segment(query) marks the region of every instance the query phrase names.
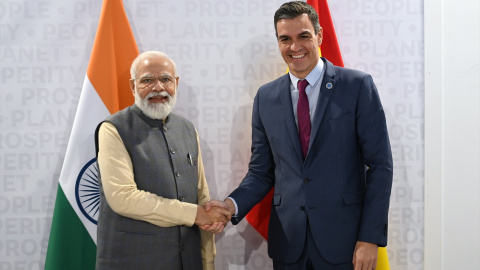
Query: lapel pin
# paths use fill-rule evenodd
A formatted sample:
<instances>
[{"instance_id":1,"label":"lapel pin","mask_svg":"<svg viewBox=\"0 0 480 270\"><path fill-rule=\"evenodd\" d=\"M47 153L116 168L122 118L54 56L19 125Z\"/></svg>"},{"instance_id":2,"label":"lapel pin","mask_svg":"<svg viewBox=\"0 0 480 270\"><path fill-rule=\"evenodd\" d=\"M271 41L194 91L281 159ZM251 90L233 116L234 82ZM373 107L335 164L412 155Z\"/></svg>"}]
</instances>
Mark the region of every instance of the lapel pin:
<instances>
[{"instance_id":1,"label":"lapel pin","mask_svg":"<svg viewBox=\"0 0 480 270\"><path fill-rule=\"evenodd\" d=\"M329 82L326 84L326 88L328 89L332 89L333 85L331 82Z\"/></svg>"}]
</instances>

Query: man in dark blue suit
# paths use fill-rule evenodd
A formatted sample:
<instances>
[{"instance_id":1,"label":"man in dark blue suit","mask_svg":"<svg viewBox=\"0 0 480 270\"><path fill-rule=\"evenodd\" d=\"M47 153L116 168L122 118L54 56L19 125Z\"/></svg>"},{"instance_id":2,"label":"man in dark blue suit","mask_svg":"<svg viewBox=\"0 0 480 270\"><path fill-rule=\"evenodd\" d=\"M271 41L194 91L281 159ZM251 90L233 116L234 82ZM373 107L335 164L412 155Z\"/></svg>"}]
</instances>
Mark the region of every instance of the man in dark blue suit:
<instances>
[{"instance_id":1,"label":"man in dark blue suit","mask_svg":"<svg viewBox=\"0 0 480 270\"><path fill-rule=\"evenodd\" d=\"M316 11L309 5L303 2L290 2L282 5L275 14L274 21L280 51L289 68L289 73L261 87L254 100L252 122L252 154L248 172L238 188L233 191L224 202L213 201L208 204L227 207L233 214L232 223L237 224L274 187L271 214L269 224L268 251L275 269L355 269L370 270L376 267L377 249L387 245L388 213L392 181L393 164L384 111L371 76L362 72L335 66L325 59L319 57L318 46L322 43L323 34Z\"/></svg>"}]
</instances>

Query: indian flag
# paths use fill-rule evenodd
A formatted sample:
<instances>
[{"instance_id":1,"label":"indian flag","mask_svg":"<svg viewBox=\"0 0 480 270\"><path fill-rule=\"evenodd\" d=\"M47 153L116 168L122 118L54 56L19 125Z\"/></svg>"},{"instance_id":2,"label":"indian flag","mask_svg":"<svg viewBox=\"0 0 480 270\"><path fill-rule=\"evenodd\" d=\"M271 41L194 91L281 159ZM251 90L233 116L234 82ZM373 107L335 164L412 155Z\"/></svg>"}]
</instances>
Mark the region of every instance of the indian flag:
<instances>
[{"instance_id":1,"label":"indian flag","mask_svg":"<svg viewBox=\"0 0 480 270\"><path fill-rule=\"evenodd\" d=\"M132 104L134 99L129 87L129 73L130 65L139 52L121 0L104 0L94 43L90 59L70 137L62 170L60 176L49 241L45 266L45 270L58 269L95 269L97 235L96 230L100 197L98 182L98 170L95 151L94 136L96 126L108 116Z\"/></svg>"},{"instance_id":2,"label":"indian flag","mask_svg":"<svg viewBox=\"0 0 480 270\"><path fill-rule=\"evenodd\" d=\"M336 35L327 0L307 0L307 3L311 5L317 12L320 24L323 29L323 38L322 43L319 49L320 55L324 57L337 66L344 66ZM264 199L251 210L246 217L247 221L268 241L268 229L271 207L271 203L273 195L273 188L264 198ZM378 248L377 266L376 270L390 270L386 248Z\"/></svg>"}]
</instances>

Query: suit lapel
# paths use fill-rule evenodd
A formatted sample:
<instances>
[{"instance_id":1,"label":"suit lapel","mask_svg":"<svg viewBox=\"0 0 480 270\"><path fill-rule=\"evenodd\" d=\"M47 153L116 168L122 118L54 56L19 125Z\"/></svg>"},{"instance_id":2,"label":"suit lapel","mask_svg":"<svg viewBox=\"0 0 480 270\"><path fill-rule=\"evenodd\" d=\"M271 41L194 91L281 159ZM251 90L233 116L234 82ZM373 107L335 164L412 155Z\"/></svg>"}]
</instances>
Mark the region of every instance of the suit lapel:
<instances>
[{"instance_id":1,"label":"suit lapel","mask_svg":"<svg viewBox=\"0 0 480 270\"><path fill-rule=\"evenodd\" d=\"M280 98L284 116L285 124L287 127L288 132L297 154L298 158L303 161L303 156L302 152L297 128L295 118L293 113L292 104L290 84L291 84L290 79L288 74L285 74L282 79L279 86L280 90Z\"/></svg>"},{"instance_id":2,"label":"suit lapel","mask_svg":"<svg viewBox=\"0 0 480 270\"><path fill-rule=\"evenodd\" d=\"M326 110L331 99L331 95L332 95L335 89L335 85L336 81L334 80L335 72L334 67L332 63L325 59L325 73L322 81L320 87L320 93L318 98L316 110L313 123L312 124L312 129L311 133L309 150L317 138L317 134L324 116Z\"/></svg>"}]
</instances>

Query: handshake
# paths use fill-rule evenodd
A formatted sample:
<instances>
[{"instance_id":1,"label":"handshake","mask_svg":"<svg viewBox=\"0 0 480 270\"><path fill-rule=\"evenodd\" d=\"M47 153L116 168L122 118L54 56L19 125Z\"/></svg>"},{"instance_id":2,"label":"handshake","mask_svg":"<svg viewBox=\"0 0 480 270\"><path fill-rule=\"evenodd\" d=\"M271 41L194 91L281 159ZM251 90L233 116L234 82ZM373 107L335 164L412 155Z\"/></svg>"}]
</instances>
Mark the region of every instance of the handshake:
<instances>
[{"instance_id":1,"label":"handshake","mask_svg":"<svg viewBox=\"0 0 480 270\"><path fill-rule=\"evenodd\" d=\"M225 201L221 201L213 200L206 202L205 205L197 205L197 214L195 220L195 224L199 226L201 229L209 232L215 234L221 233L226 225L230 220L235 213L235 207L232 201L228 197Z\"/></svg>"}]
</instances>

